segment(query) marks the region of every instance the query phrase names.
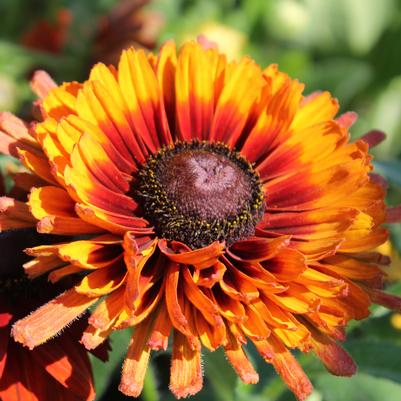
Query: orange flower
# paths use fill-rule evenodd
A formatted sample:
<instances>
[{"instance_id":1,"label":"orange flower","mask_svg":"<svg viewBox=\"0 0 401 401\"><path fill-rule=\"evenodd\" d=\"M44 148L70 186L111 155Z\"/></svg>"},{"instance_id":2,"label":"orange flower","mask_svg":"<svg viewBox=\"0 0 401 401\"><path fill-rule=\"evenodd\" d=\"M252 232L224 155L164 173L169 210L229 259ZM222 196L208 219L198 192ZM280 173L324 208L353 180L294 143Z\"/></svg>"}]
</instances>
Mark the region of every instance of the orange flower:
<instances>
[{"instance_id":1,"label":"orange flower","mask_svg":"<svg viewBox=\"0 0 401 401\"><path fill-rule=\"evenodd\" d=\"M174 43L166 43L157 56L133 49L124 50L117 68L96 64L86 82L55 85L43 71L36 74L31 85L41 99L42 121L28 125L8 114L3 115L1 149L20 159L33 174L15 174L16 185L30 192L26 203L8 199L3 201L1 223L3 228L36 227L39 232L72 237L61 243L30 248L25 251L35 258L24 266L31 279L47 273L54 283L71 274L80 273L80 283L13 325L13 338L32 349L47 341L91 306L97 303L81 340L89 350L102 343L113 330L135 327L123 368L120 390L131 397L140 395L151 351L165 349L172 340L171 390L178 398L194 394L202 388L201 350L223 347L229 361L244 383L257 383L258 377L243 348L247 341L253 342L264 359L272 364L299 399L305 399L313 387L289 349L314 350L330 372L337 375L352 376L356 368L351 358L337 343L345 339L344 328L349 320L367 317L372 301L400 309L401 300L380 292L382 272L378 265L388 260L372 250L387 239L387 231L380 226L386 221L384 191L374 178L367 144L378 135L350 143L348 129L356 117L352 112L335 119L339 104L326 91L303 97L303 86L272 65L263 70L247 57L232 63L216 50L189 42L177 52Z\"/></svg>"}]
</instances>

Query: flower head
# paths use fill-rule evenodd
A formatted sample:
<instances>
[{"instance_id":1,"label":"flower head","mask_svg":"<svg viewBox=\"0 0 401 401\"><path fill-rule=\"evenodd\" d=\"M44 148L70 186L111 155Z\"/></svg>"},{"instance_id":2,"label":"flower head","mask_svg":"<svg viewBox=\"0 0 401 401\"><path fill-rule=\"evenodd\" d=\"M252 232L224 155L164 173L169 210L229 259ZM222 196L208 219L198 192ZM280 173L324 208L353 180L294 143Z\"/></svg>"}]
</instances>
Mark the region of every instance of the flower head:
<instances>
[{"instance_id":1,"label":"flower head","mask_svg":"<svg viewBox=\"0 0 401 401\"><path fill-rule=\"evenodd\" d=\"M157 56L133 49L124 50L117 68L96 64L86 82L56 85L41 71L34 76L33 87L39 95L43 121L28 125L8 114L2 118L2 150L17 157L33 174L16 174L16 185L30 192L26 203L8 200L1 218L3 228L36 227L38 232L67 236L63 243L36 246L25 251L34 258L24 266L29 278L47 274L53 283L75 273L82 281L13 326L13 338L32 349L48 340L88 308L97 303L81 340L89 350L99 345L114 330L135 327L122 373L120 390L135 397L140 394L150 354L173 343L170 389L178 398L194 394L202 388L201 350L223 347L229 361L244 383L256 383L259 378L244 350L245 342L253 342L263 359L272 364L298 398L303 399L311 392L311 384L289 349L314 350L330 372L339 375L352 375L356 368L351 358L337 343L344 339L344 328L349 320L365 318L373 301L400 309L400 299L381 293L382 264L389 260L372 250L387 239L387 231L380 226L386 221L383 188L372 173L368 142L378 138L376 134L350 143L348 129L356 117L350 112L335 119L339 104L326 91L303 97L303 85L280 72L274 64L263 70L248 57L230 63L214 48L205 49L195 42L186 43L177 53L174 43L166 43Z\"/></svg>"}]
</instances>

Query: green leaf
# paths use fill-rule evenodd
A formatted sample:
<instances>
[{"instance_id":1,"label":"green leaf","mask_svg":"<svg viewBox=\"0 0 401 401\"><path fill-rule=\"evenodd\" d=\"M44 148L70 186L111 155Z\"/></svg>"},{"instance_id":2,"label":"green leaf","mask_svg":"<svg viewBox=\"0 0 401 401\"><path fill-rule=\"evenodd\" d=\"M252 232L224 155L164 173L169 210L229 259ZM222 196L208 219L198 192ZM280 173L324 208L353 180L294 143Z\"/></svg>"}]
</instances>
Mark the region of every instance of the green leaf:
<instances>
[{"instance_id":1,"label":"green leaf","mask_svg":"<svg viewBox=\"0 0 401 401\"><path fill-rule=\"evenodd\" d=\"M317 388L323 395L325 401L399 401L401 398L401 385L385 379L375 377L365 374L359 374L351 378L341 378L332 376L328 374L321 374L315 380L315 384Z\"/></svg>"},{"instance_id":2,"label":"green leaf","mask_svg":"<svg viewBox=\"0 0 401 401\"><path fill-rule=\"evenodd\" d=\"M158 401L159 399L159 395L157 389L157 384L152 364L151 362L148 367L146 372L143 390L141 396L141 398L145 401Z\"/></svg>"},{"instance_id":3,"label":"green leaf","mask_svg":"<svg viewBox=\"0 0 401 401\"><path fill-rule=\"evenodd\" d=\"M386 28L393 17L395 9L395 4L394 0L382 0L379 2L376 0L335 0L336 6L342 8L344 14L346 38L349 46L354 53L359 54L365 54L371 50L378 40L383 32Z\"/></svg>"},{"instance_id":4,"label":"green leaf","mask_svg":"<svg viewBox=\"0 0 401 401\"><path fill-rule=\"evenodd\" d=\"M374 154L381 159L391 159L396 157L401 151L401 76L399 75L391 80L389 84L385 86L375 100L369 113L368 118L371 128L378 128L385 132L387 136L386 140L374 149ZM398 164L398 182L400 182L401 178L400 170Z\"/></svg>"},{"instance_id":5,"label":"green leaf","mask_svg":"<svg viewBox=\"0 0 401 401\"><path fill-rule=\"evenodd\" d=\"M401 186L401 161L397 160L393 160L389 161L375 161L374 163L377 174L378 173L382 175L387 179L392 182L400 186Z\"/></svg>"},{"instance_id":6,"label":"green leaf","mask_svg":"<svg viewBox=\"0 0 401 401\"><path fill-rule=\"evenodd\" d=\"M214 352L205 352L204 357L205 375L217 396L219 401L232 401L234 397L234 393L237 381L237 376L226 359L222 349L219 349Z\"/></svg>"},{"instance_id":7,"label":"green leaf","mask_svg":"<svg viewBox=\"0 0 401 401\"><path fill-rule=\"evenodd\" d=\"M378 342L366 340L356 340L354 341L348 341L345 346L355 360L358 366L359 372L377 377L388 379L401 384L401 346L391 343L387 343L382 341Z\"/></svg>"},{"instance_id":8,"label":"green leaf","mask_svg":"<svg viewBox=\"0 0 401 401\"><path fill-rule=\"evenodd\" d=\"M100 400L113 378L113 374L116 370L120 371L123 358L126 352L131 335L131 330L124 330L114 331L110 336L111 345L112 349L109 353L109 360L105 363L90 355L94 376L95 388L97 396L96 399Z\"/></svg>"}]
</instances>

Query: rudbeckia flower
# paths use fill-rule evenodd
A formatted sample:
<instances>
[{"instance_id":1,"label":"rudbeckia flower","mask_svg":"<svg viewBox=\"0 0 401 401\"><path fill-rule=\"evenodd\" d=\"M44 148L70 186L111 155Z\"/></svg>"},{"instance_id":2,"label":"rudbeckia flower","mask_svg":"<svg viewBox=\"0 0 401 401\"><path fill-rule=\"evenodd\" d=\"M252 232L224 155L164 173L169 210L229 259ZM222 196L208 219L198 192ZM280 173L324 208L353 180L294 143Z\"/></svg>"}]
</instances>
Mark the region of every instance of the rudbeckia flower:
<instances>
[{"instance_id":1,"label":"rudbeckia flower","mask_svg":"<svg viewBox=\"0 0 401 401\"><path fill-rule=\"evenodd\" d=\"M336 118L338 103L327 91L304 97L304 85L279 71L275 64L262 69L248 57L230 62L216 50L189 41L177 51L174 43L167 42L156 56L134 48L123 51L117 68L96 64L85 83L70 82L57 86L43 71L34 76L32 85L39 97L43 121L27 124L8 114L2 117L1 149L18 158L32 174L15 174L16 184L30 192L27 202L10 201L9 207L4 207L1 223L5 228L36 227L38 232L71 237L59 244L45 244L25 250L33 259L24 266L29 278L47 274L53 283L75 273L82 281L13 325L13 339L32 349L48 341L91 306L93 311L81 340L89 350L103 342L114 329L135 328L123 366L120 390L131 397L140 395L151 352L172 346L170 389L177 398L194 394L202 388L202 349L223 348L231 365L245 383L257 383L258 377L243 346L251 341L264 359L271 364L299 399L304 399L311 391L312 385L290 350L314 351L331 373L348 377L356 372L355 364L338 342L344 340L344 329L349 320L367 318L371 302L400 309L400 299L381 292L382 270L378 267L389 260L373 250L387 239L386 220L397 220L398 212L386 212L383 187L372 171L369 143L376 142L379 132L350 143L348 129L356 117L352 112Z\"/></svg>"},{"instance_id":2,"label":"rudbeckia flower","mask_svg":"<svg viewBox=\"0 0 401 401\"><path fill-rule=\"evenodd\" d=\"M30 351L10 338L10 333L13 323L56 294L55 287L51 288L45 280L40 280L34 283L30 283L23 273L22 264L27 258L21 248L38 243L40 236L31 229L4 232L0 236L0 252L1 256L0 277L0 399L6 401L91 401L95 396L90 362L86 350L78 342L80 332L83 328L81 322L76 322L59 337Z\"/></svg>"}]
</instances>

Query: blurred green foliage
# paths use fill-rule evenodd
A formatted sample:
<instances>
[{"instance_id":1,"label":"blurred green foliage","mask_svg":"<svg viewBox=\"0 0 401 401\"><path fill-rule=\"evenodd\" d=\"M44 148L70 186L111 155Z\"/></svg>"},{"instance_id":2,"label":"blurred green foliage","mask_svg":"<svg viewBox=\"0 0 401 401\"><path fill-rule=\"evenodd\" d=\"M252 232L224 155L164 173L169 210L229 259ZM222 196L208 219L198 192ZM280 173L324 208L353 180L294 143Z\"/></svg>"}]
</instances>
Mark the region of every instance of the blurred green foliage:
<instances>
[{"instance_id":1,"label":"blurred green foliage","mask_svg":"<svg viewBox=\"0 0 401 401\"><path fill-rule=\"evenodd\" d=\"M401 0L155 0L147 7L163 16L164 24L158 43L173 37L178 43L202 33L223 44L224 50L234 55L249 54L263 66L278 62L280 69L306 83L306 93L318 90L330 90L340 101L342 111L355 110L360 118L351 131L356 138L372 128L384 130L389 138L374 150L377 168L390 182L389 204L401 203ZM9 110L24 115L29 114L29 105L32 98L28 83L30 74L37 68L47 69L59 82L83 78L87 74L94 34L99 18L116 4L118 0L0 0L0 111ZM358 362L360 373L352 379L335 378L327 373L312 355L300 355L299 359L315 385L310 401L362 401L401 400L401 332L393 327L390 312L377 307L369 320L351 326L346 347ZM222 352L204 353L205 387L193 400L230 401L277 401L294 400L292 396L271 368L250 347L249 352L261 375L260 383L252 387L241 383L226 362ZM65 44L57 54L28 49L21 45L21 37L40 19L54 21L61 7L68 7L73 17ZM98 400L111 401L128 399L117 391L120 366L129 338L129 331L112 334L113 352L107 365L93 360ZM141 397L144 401L173 400L168 388L169 359L165 352L155 357ZM401 251L401 229L399 225L393 228L393 245ZM401 294L401 284L392 284L391 291Z\"/></svg>"}]
</instances>

